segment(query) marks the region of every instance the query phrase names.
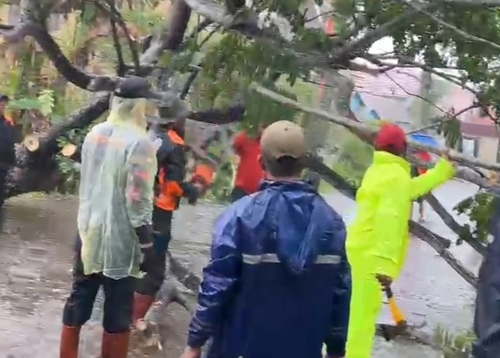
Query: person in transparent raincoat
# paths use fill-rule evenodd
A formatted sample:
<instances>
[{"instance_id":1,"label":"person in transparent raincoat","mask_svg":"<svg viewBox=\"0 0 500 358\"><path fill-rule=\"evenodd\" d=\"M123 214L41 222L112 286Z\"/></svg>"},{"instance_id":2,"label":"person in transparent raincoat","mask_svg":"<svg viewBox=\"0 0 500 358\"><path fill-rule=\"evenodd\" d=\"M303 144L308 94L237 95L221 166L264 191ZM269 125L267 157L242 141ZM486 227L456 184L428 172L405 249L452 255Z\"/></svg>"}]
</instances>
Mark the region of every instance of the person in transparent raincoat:
<instances>
[{"instance_id":1,"label":"person in transparent raincoat","mask_svg":"<svg viewBox=\"0 0 500 358\"><path fill-rule=\"evenodd\" d=\"M111 101L111 110L107 121L93 127L86 137L81 150L81 179L79 192L78 231L72 289L64 307L63 324L60 347L60 358L77 358L80 329L90 318L94 301L99 288L103 287L105 298L104 307L102 353L102 358L125 358L127 355L136 278L141 277L141 271L148 272L155 269L157 257L153 249L151 224L152 218L154 183L157 167L155 146L146 131L146 114L147 100L143 98L130 98L138 93L137 88L148 84L142 79L133 77L123 81Z\"/></svg>"}]
</instances>

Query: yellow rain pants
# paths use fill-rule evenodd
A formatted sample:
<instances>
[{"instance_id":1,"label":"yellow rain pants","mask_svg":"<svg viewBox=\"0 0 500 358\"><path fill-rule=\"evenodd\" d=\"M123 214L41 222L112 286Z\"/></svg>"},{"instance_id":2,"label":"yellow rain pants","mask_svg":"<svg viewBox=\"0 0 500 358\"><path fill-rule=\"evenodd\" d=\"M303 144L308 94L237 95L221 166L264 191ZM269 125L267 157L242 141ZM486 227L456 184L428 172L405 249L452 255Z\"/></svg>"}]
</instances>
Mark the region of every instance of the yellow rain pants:
<instances>
[{"instance_id":1,"label":"yellow rain pants","mask_svg":"<svg viewBox=\"0 0 500 358\"><path fill-rule=\"evenodd\" d=\"M406 255L408 240L408 221L410 217L412 201L453 177L455 170L449 162L443 159L439 160L435 167L419 177L410 178L410 164L404 159L383 151L375 151L373 163L366 172L356 198L357 210L353 221L348 228L347 251L352 270L352 293L346 358L370 358L374 339L376 322L382 303L382 290L376 278L377 273L396 279L400 272Z\"/></svg>"}]
</instances>

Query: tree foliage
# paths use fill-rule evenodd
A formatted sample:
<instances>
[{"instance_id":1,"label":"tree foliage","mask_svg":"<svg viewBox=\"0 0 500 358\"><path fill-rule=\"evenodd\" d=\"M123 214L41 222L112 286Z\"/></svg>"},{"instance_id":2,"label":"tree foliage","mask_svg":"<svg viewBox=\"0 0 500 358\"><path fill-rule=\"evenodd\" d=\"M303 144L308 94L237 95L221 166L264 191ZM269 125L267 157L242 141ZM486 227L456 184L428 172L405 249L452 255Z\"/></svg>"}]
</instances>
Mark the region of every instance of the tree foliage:
<instances>
[{"instance_id":1,"label":"tree foliage","mask_svg":"<svg viewBox=\"0 0 500 358\"><path fill-rule=\"evenodd\" d=\"M72 160L57 153L68 143L80 145L90 126L105 118L110 93L123 76L132 74L148 78L158 92L181 91L193 72L193 65L200 70L185 98L192 110L189 117L198 121L216 124L238 122L238 127L253 131L259 123L267 124L280 119L294 120L305 125L326 119L349 129L340 131L336 127L324 137L330 141L335 133L340 160L333 165L333 172L349 180L348 186L356 189L372 155L371 138L376 129L365 123L357 123L349 108L349 100L354 87L343 71L362 71L376 76L393 68L417 67L471 92L476 99L467 110L483 109L496 124L496 114L500 108L500 50L499 5L487 5L484 1L448 0L255 0L248 6L240 0L171 0L157 1L135 0L21 0L8 2L21 10L18 21L0 24L2 58L0 72L5 80L0 83L0 91L14 98L9 109L26 134L40 135L40 148L19 156L19 165L28 167L34 174L30 178L45 177L39 163L57 164L62 177L57 188L63 191L75 191L79 173ZM479 243L482 249L487 241L488 220L491 213L491 197L486 190L499 184L489 181L477 168L500 171L500 166L455 156L456 162L476 169L473 175L459 171L458 176L486 188L463 202L455 209L469 217L471 223L456 231L462 241ZM220 164L211 196L227 200L234 173L234 162L213 143L206 155ZM445 135L447 147L461 149L460 113L449 113L427 121ZM316 86L330 95L321 100L322 113L315 112L285 100L302 100L304 85ZM441 337L448 358L467 357L468 341L453 338L442 331ZM394 45L384 53L375 53L370 50L376 41L389 37ZM333 34L324 32L326 19L333 19L335 26ZM277 97L256 89L256 83L283 97ZM424 99L432 107L439 98L430 96ZM437 249L446 260L445 248ZM307 106L315 106L315 94ZM159 115L166 113L167 108L160 108ZM301 111L311 114L305 120ZM437 114L427 110L429 117Z\"/></svg>"},{"instance_id":2,"label":"tree foliage","mask_svg":"<svg viewBox=\"0 0 500 358\"><path fill-rule=\"evenodd\" d=\"M340 151L342 170L357 182L370 161L372 127L345 121L345 117L355 120L349 110L349 99L354 86L341 70L361 71L376 75L397 67L416 67L470 91L476 99L469 109L482 108L496 122L495 114L500 107L500 80L498 6L462 0L409 1L403 0L257 0L247 7L242 1L180 0L151 1L135 0L53 1L28 0L19 2L21 15L17 25L2 24L0 28L4 40L0 49L4 55L3 74L7 80L0 83L0 90L15 98L11 105L15 118L26 127L25 134L33 130L33 123L43 118L50 128L38 151L22 158L35 159L42 153L52 159L66 143L80 144L89 126L103 118L107 108L107 95L125 75L133 74L149 78L159 92L179 91L190 76L193 65L201 69L185 99L192 109L191 118L211 123L239 122L240 127L251 131L260 123L267 124L282 118L307 123L327 118L324 114L313 116L313 120L302 121L303 107L291 105L256 90L255 84L262 85L287 99L300 99L301 84L317 85L317 79L330 76L335 79L333 88L324 87L333 95L321 103L329 121L346 126L352 135L361 139L344 140ZM479 195L459 206L458 210L471 218L470 238L484 242L485 219L488 214L488 200ZM461 149L459 112L442 116L437 119L450 147ZM500 172L500 166L455 156L457 163ZM78 180L78 175L68 158L57 158L59 166L67 178ZM369 51L375 42L388 36L394 45L383 54ZM495 186L479 174L465 175L460 171L457 176L486 187ZM334 33L325 33L324 28L327 18L335 22ZM244 107L243 115L231 115L238 105ZM222 192L226 192L227 180L223 180ZM426 98L431 102L438 98Z\"/></svg>"}]
</instances>

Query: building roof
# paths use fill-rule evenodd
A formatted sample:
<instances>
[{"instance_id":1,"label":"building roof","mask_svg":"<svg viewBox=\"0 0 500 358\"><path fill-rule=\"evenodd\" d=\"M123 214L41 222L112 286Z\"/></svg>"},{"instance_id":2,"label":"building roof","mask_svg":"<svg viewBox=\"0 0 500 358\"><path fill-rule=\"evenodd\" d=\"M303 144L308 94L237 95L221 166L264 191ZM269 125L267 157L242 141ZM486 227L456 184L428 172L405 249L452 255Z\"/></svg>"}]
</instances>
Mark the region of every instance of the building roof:
<instances>
[{"instance_id":1,"label":"building roof","mask_svg":"<svg viewBox=\"0 0 500 358\"><path fill-rule=\"evenodd\" d=\"M352 72L351 75L355 85L355 91L353 95L357 92L368 109L375 110L380 117L386 119L403 124L408 122L410 118L402 118L407 114L412 101L408 99L419 96L422 72L421 68L396 68L376 76L362 72ZM462 113L459 117L462 122L462 131L464 135L474 137L481 137L500 138L500 129L496 127L491 118L482 116L479 109L473 109ZM448 111L452 109L457 113L473 104L475 97L473 93L454 84L450 84L450 90L436 105L444 111Z\"/></svg>"},{"instance_id":2,"label":"building roof","mask_svg":"<svg viewBox=\"0 0 500 358\"><path fill-rule=\"evenodd\" d=\"M390 70L385 73L377 75L373 75L363 72L352 72L351 75L355 85L355 89L361 96L367 106L376 110L382 118L395 113L402 114L401 110L408 110L408 99L414 98L418 98L420 91L420 87L423 70L419 68L409 68L395 68ZM475 97L472 93L456 85L450 83L450 88L449 93L442 98L436 105L445 112L453 108L456 113L472 105ZM462 113L459 117L463 120L473 116L473 110Z\"/></svg>"},{"instance_id":3,"label":"building roof","mask_svg":"<svg viewBox=\"0 0 500 358\"><path fill-rule=\"evenodd\" d=\"M500 130L490 119L488 123L476 123L472 122L462 121L461 126L461 130L463 135L471 137L475 137L500 138Z\"/></svg>"}]
</instances>

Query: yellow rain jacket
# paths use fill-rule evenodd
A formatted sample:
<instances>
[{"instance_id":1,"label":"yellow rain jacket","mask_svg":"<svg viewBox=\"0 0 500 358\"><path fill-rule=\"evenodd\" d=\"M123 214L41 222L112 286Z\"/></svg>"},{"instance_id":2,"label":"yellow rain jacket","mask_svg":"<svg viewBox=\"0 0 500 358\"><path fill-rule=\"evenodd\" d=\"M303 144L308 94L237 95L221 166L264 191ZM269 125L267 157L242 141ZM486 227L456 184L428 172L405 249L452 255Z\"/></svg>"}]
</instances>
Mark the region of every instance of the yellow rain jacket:
<instances>
[{"instance_id":1,"label":"yellow rain jacket","mask_svg":"<svg viewBox=\"0 0 500 358\"><path fill-rule=\"evenodd\" d=\"M455 169L446 159L440 159L434 168L419 177L410 178L410 164L404 159L384 151L375 151L372 164L366 172L356 197L357 209L354 219L349 227L346 246L349 261L351 265L353 282L346 358L370 358L371 354L376 322L382 302L382 291L375 275L382 274L396 279L402 268L408 245L408 222L410 218L412 202L453 177Z\"/></svg>"}]
</instances>

